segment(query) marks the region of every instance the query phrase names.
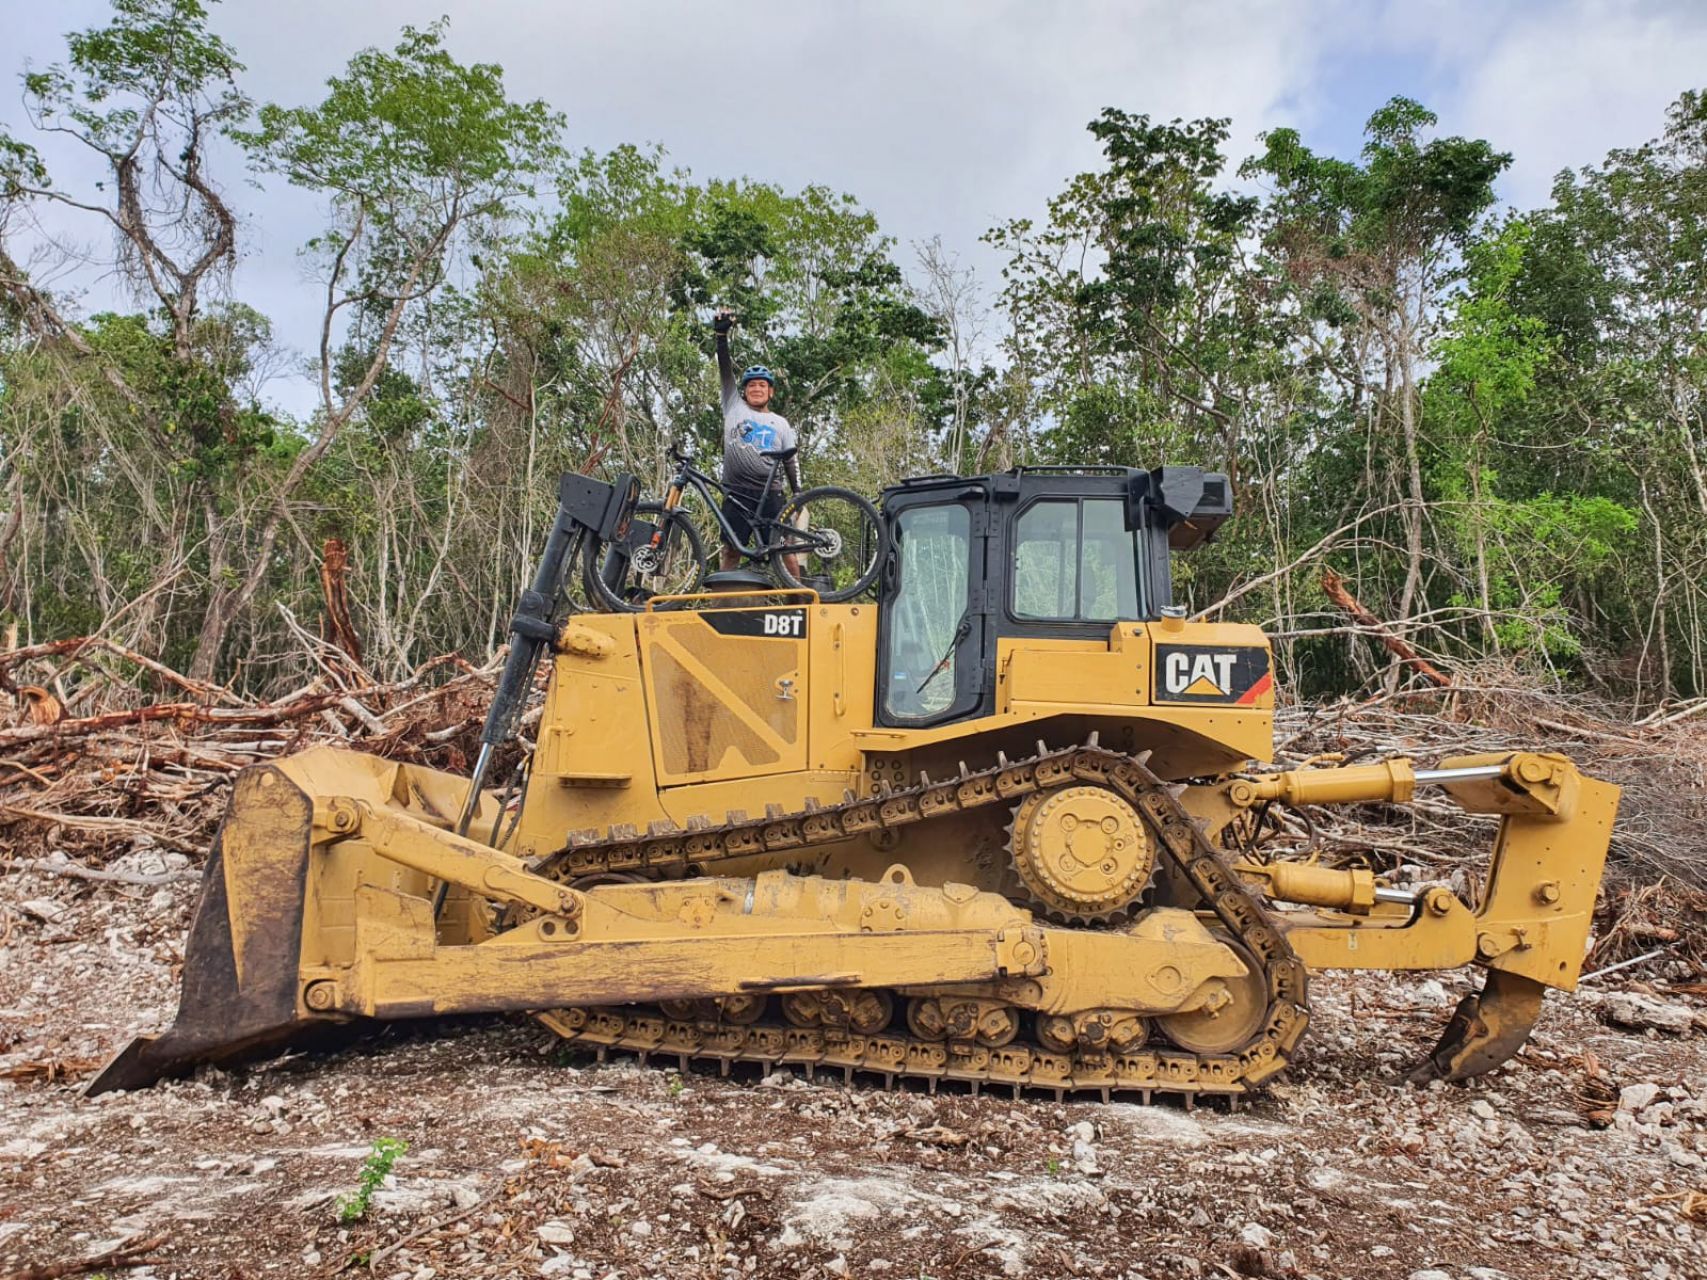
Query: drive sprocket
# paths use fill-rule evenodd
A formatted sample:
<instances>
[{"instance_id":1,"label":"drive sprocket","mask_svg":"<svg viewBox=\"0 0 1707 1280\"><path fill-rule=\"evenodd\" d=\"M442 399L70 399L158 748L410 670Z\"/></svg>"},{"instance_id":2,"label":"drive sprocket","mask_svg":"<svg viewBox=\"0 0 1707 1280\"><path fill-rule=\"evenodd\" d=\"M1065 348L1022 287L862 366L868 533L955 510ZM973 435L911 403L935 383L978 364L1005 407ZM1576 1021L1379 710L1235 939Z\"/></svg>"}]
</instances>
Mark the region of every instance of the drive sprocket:
<instances>
[{"instance_id":1,"label":"drive sprocket","mask_svg":"<svg viewBox=\"0 0 1707 1280\"><path fill-rule=\"evenodd\" d=\"M1026 898L1049 915L1067 922L1101 923L1110 920L1132 905L1148 887L1156 868L1156 842L1131 802L1108 787L1078 784L1039 791L1025 797L1014 809L1009 845L1013 871Z\"/></svg>"}]
</instances>

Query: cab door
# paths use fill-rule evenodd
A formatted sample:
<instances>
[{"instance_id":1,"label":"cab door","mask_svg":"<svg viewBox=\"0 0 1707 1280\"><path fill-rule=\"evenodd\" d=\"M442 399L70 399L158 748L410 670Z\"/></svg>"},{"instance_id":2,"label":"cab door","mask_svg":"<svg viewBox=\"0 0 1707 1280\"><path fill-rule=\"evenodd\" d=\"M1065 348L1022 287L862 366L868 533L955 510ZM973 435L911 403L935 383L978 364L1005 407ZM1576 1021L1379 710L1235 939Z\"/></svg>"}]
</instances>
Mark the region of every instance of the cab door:
<instances>
[{"instance_id":1,"label":"cab door","mask_svg":"<svg viewBox=\"0 0 1707 1280\"><path fill-rule=\"evenodd\" d=\"M810 610L803 605L647 613L637 621L642 674L646 689L650 736L660 787L804 770L806 766L806 691Z\"/></svg>"},{"instance_id":2,"label":"cab door","mask_svg":"<svg viewBox=\"0 0 1707 1280\"><path fill-rule=\"evenodd\" d=\"M984 706L984 550L988 521L982 487L960 485L961 492L907 494L888 503L893 546L881 620L877 723L887 726L916 727L946 723L989 711Z\"/></svg>"}]
</instances>

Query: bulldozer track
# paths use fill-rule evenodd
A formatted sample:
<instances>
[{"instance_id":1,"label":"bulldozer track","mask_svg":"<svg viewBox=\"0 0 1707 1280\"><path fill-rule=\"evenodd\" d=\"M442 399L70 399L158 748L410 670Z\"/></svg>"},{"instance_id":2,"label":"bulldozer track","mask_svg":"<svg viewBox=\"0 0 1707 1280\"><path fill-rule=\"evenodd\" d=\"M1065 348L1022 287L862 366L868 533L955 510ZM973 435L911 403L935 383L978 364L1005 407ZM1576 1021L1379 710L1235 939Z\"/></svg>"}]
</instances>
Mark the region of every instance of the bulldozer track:
<instances>
[{"instance_id":1,"label":"bulldozer track","mask_svg":"<svg viewBox=\"0 0 1707 1280\"><path fill-rule=\"evenodd\" d=\"M1168 787L1138 758L1103 748L1094 739L1056 751L1039 742L1037 755L975 771L962 764L957 777L936 783L923 776L917 784L788 814L773 806L761 820L732 812L722 825L692 819L686 829L656 823L644 835L632 828L573 833L564 848L537 861L535 870L563 881L622 872L697 871L715 862L810 848L1020 799L1036 791L1074 782L1108 787L1130 802L1153 833L1162 856L1181 871L1225 929L1259 960L1268 1001L1265 1024L1242 1048L1226 1054L1201 1054L1153 1043L1119 1052L1084 1050L1064 1054L1017 1042L996 1048L974 1041L934 1040L898 1033L860 1034L846 1028L674 1020L647 1006L573 1008L542 1013L541 1018L568 1041L604 1054L611 1050L715 1063L726 1073L738 1061L770 1069L791 1064L880 1077L886 1085L917 1079L933 1089L942 1081L1054 1093L1130 1094L1146 1101L1154 1094L1239 1096L1283 1069L1309 1022L1305 968L1254 894L1226 864Z\"/></svg>"}]
</instances>

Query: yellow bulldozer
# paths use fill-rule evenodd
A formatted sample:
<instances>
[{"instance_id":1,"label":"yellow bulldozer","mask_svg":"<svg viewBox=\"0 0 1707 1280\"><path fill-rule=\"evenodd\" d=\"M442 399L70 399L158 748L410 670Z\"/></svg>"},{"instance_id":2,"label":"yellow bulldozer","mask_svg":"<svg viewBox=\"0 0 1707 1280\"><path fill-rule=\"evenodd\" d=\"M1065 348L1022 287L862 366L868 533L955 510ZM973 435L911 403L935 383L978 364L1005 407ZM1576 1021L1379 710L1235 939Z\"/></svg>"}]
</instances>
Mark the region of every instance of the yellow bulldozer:
<instances>
[{"instance_id":1,"label":"yellow bulldozer","mask_svg":"<svg viewBox=\"0 0 1707 1280\"><path fill-rule=\"evenodd\" d=\"M1507 1060L1527 1038L1547 988L1572 990L1579 975L1619 794L1557 754L1526 752L1273 770L1271 649L1258 627L1193 621L1172 600L1170 558L1205 542L1232 511L1227 477L1195 468L1028 468L980 477L930 476L891 487L881 498L881 571L871 597L828 604L810 587L780 591L752 573L711 575L702 594L641 599L635 612L591 613L566 606L575 566L657 542L631 479L562 478L557 521L518 612L472 779L325 746L242 771L207 866L173 1027L122 1050L89 1089L130 1088L356 1022L497 1011L530 1012L576 1047L693 1062L832 1070L876 1081L948 1081L1054 1094L1239 1098L1283 1071L1308 1027L1311 971L1483 969L1483 987L1463 1000L1415 1078L1465 1079ZM1402 806L1424 785L1500 825L1478 894L1391 885L1368 867L1333 867L1274 848L1271 809L1379 801ZM485 786L493 761L512 745L543 660L550 680L529 748L504 787Z\"/></svg>"}]
</instances>

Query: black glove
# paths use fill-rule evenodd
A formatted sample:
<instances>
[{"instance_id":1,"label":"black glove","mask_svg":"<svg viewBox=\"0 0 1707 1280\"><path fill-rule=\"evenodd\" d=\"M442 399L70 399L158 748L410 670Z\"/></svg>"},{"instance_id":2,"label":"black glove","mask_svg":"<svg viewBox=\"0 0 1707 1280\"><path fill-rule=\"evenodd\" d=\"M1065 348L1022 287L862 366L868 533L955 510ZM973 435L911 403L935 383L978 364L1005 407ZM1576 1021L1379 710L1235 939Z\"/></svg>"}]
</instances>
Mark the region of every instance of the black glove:
<instances>
[{"instance_id":1,"label":"black glove","mask_svg":"<svg viewBox=\"0 0 1707 1280\"><path fill-rule=\"evenodd\" d=\"M734 316L729 310L719 310L714 317L713 326L715 333L722 335L727 334L734 325Z\"/></svg>"}]
</instances>

